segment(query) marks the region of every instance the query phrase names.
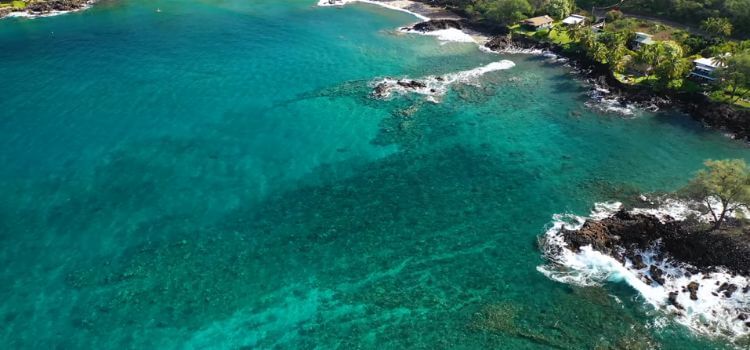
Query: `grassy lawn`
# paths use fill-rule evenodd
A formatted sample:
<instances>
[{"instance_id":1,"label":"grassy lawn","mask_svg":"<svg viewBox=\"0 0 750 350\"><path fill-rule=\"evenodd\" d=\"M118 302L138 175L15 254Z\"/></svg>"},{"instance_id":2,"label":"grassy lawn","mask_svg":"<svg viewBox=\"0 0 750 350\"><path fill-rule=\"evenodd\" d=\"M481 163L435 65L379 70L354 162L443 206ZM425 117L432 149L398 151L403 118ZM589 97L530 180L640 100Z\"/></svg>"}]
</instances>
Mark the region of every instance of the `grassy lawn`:
<instances>
[{"instance_id":1,"label":"grassy lawn","mask_svg":"<svg viewBox=\"0 0 750 350\"><path fill-rule=\"evenodd\" d=\"M22 9L26 7L26 2L18 0L15 0L11 1L0 1L0 8L7 8L11 7L15 9Z\"/></svg>"},{"instance_id":2,"label":"grassy lawn","mask_svg":"<svg viewBox=\"0 0 750 350\"><path fill-rule=\"evenodd\" d=\"M618 31L627 30L635 32L642 32L653 35L654 40L673 40L677 37L681 37L684 33L682 30L676 29L661 23L631 18L623 18L607 24L604 30L611 31Z\"/></svg>"},{"instance_id":3,"label":"grassy lawn","mask_svg":"<svg viewBox=\"0 0 750 350\"><path fill-rule=\"evenodd\" d=\"M562 28L557 27L555 30L549 31L548 36L549 40L559 45L566 45L571 43L572 41L567 32Z\"/></svg>"},{"instance_id":4,"label":"grassy lawn","mask_svg":"<svg viewBox=\"0 0 750 350\"><path fill-rule=\"evenodd\" d=\"M560 21L553 23L554 30L547 29L535 31L526 28L517 24L509 27L513 34L517 34L549 41L559 45L564 46L571 43L572 41L565 30Z\"/></svg>"},{"instance_id":5,"label":"grassy lawn","mask_svg":"<svg viewBox=\"0 0 750 350\"><path fill-rule=\"evenodd\" d=\"M718 91L713 92L709 95L712 100L725 103L728 103L733 97L730 92L726 90ZM750 108L750 101L739 99L741 100L734 101L733 104L735 106L745 108Z\"/></svg>"}]
</instances>

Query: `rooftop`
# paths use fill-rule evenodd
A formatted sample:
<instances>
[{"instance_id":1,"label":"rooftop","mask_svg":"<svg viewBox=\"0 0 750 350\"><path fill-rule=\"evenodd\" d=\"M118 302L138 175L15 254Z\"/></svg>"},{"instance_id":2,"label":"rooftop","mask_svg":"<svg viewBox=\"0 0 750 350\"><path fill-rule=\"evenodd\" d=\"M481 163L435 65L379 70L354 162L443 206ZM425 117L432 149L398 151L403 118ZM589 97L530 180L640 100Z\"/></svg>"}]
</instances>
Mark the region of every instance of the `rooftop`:
<instances>
[{"instance_id":1,"label":"rooftop","mask_svg":"<svg viewBox=\"0 0 750 350\"><path fill-rule=\"evenodd\" d=\"M551 23L554 21L550 16L546 15L542 16L540 16L527 19L522 22L525 24L534 26L538 26Z\"/></svg>"},{"instance_id":2,"label":"rooftop","mask_svg":"<svg viewBox=\"0 0 750 350\"><path fill-rule=\"evenodd\" d=\"M562 21L562 23L567 24L577 24L583 22L585 19L585 17L581 15L575 14L569 16Z\"/></svg>"},{"instance_id":3,"label":"rooftop","mask_svg":"<svg viewBox=\"0 0 750 350\"><path fill-rule=\"evenodd\" d=\"M634 40L639 43L649 45L654 43L654 40L652 39L652 35L640 32L635 32L636 36Z\"/></svg>"},{"instance_id":4,"label":"rooftop","mask_svg":"<svg viewBox=\"0 0 750 350\"><path fill-rule=\"evenodd\" d=\"M712 58L700 58L696 59L693 61L695 64L707 66L713 68L717 68L723 65L723 64L717 61L715 57L710 57Z\"/></svg>"}]
</instances>

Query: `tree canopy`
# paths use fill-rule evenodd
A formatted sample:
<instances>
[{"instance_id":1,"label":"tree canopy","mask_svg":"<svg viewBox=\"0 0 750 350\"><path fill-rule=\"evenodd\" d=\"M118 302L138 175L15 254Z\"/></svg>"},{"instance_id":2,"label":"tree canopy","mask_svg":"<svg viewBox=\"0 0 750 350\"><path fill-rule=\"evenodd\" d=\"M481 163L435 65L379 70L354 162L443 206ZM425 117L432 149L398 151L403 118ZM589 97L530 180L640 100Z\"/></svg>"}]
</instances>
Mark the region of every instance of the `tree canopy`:
<instances>
[{"instance_id":1,"label":"tree canopy","mask_svg":"<svg viewBox=\"0 0 750 350\"><path fill-rule=\"evenodd\" d=\"M472 5L468 5L466 9L471 13L478 14L489 20L505 24L510 24L528 17L533 11L532 7L527 0L478 0Z\"/></svg>"},{"instance_id":2,"label":"tree canopy","mask_svg":"<svg viewBox=\"0 0 750 350\"><path fill-rule=\"evenodd\" d=\"M575 3L571 0L549 0L544 8L549 15L555 18L559 19L563 19L568 16L572 13L575 7Z\"/></svg>"},{"instance_id":3,"label":"tree canopy","mask_svg":"<svg viewBox=\"0 0 750 350\"><path fill-rule=\"evenodd\" d=\"M732 34L733 26L729 19L721 17L711 17L706 19L701 22L701 28L711 35L722 37L727 37Z\"/></svg>"},{"instance_id":4,"label":"tree canopy","mask_svg":"<svg viewBox=\"0 0 750 350\"><path fill-rule=\"evenodd\" d=\"M733 160L709 160L705 162L706 169L700 170L689 184L683 189L683 193L689 198L703 202L712 216L714 229L719 229L726 218L727 214L731 213L741 207L746 207L750 202L750 170L743 160L735 159Z\"/></svg>"},{"instance_id":5,"label":"tree canopy","mask_svg":"<svg viewBox=\"0 0 750 350\"><path fill-rule=\"evenodd\" d=\"M725 66L719 70L720 86L721 88L725 89L731 93L733 101L735 101L745 97L750 93L750 51L745 51L729 56L721 56L725 61Z\"/></svg>"}]
</instances>

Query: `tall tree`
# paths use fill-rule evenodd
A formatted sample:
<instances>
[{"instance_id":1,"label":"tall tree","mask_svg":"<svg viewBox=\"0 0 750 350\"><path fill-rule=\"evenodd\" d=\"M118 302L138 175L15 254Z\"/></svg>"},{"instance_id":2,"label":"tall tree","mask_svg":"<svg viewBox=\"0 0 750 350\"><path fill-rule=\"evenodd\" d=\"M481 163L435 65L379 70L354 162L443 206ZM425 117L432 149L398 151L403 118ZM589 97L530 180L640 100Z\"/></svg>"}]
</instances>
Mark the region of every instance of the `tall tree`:
<instances>
[{"instance_id":1,"label":"tall tree","mask_svg":"<svg viewBox=\"0 0 750 350\"><path fill-rule=\"evenodd\" d=\"M684 52L681 46L675 42L671 41L658 41L652 44L644 46L640 51L640 55L641 61L649 65L661 84L668 86L675 87L681 85L682 79L688 72L690 68L689 62L683 58Z\"/></svg>"},{"instance_id":2,"label":"tall tree","mask_svg":"<svg viewBox=\"0 0 750 350\"><path fill-rule=\"evenodd\" d=\"M727 59L724 67L720 68L718 73L720 81L719 86L723 89L728 90L731 94L730 100L734 102L750 94L750 51L746 51L730 56L723 56Z\"/></svg>"},{"instance_id":3,"label":"tall tree","mask_svg":"<svg viewBox=\"0 0 750 350\"><path fill-rule=\"evenodd\" d=\"M706 19L701 22L701 28L710 34L715 36L722 37L727 37L732 34L733 26L729 19L721 17L711 17Z\"/></svg>"},{"instance_id":4,"label":"tall tree","mask_svg":"<svg viewBox=\"0 0 750 350\"><path fill-rule=\"evenodd\" d=\"M480 0L472 7L482 14L486 19L505 24L511 24L527 17L534 11L527 0Z\"/></svg>"},{"instance_id":5,"label":"tall tree","mask_svg":"<svg viewBox=\"0 0 750 350\"><path fill-rule=\"evenodd\" d=\"M750 202L750 170L744 160L734 159L736 160L709 160L705 162L706 169L700 170L689 184L681 191L689 198L703 202L707 207L713 219L713 229L719 229L724 221L727 215L741 207L746 207Z\"/></svg>"},{"instance_id":6,"label":"tall tree","mask_svg":"<svg viewBox=\"0 0 750 350\"><path fill-rule=\"evenodd\" d=\"M549 0L544 9L551 16L558 19L563 19L571 14L575 6L574 2L571 0Z\"/></svg>"}]
</instances>

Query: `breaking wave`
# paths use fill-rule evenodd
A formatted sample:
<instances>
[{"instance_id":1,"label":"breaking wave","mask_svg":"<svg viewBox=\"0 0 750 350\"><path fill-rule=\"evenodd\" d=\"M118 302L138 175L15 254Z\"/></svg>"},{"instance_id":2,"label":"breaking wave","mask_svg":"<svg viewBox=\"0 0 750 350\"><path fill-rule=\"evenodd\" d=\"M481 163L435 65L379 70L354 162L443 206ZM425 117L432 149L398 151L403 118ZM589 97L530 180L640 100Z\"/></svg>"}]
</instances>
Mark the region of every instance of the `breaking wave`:
<instances>
[{"instance_id":1,"label":"breaking wave","mask_svg":"<svg viewBox=\"0 0 750 350\"><path fill-rule=\"evenodd\" d=\"M389 9L403 12L408 13L422 20L429 20L429 18L425 16L401 7L396 6L383 2L379 1L367 0L319 0L317 4L319 6L343 6L349 4L358 2L370 4L383 7Z\"/></svg>"},{"instance_id":2,"label":"breaking wave","mask_svg":"<svg viewBox=\"0 0 750 350\"><path fill-rule=\"evenodd\" d=\"M402 29L401 32L412 34L424 35L429 36L434 36L439 40L445 42L453 42L472 43L476 43L476 40L469 34L465 32L460 29L454 28L450 28L446 29L431 31L425 31L427 32L406 29Z\"/></svg>"},{"instance_id":3,"label":"breaking wave","mask_svg":"<svg viewBox=\"0 0 750 350\"><path fill-rule=\"evenodd\" d=\"M514 62L507 60L503 60L469 70L446 74L441 76L429 76L417 79L412 79L404 78L400 79L392 78L383 78L375 80L370 84L373 89L372 96L381 99L389 99L396 95L404 95L410 93L414 93L427 96L427 100L433 102L438 103L441 97L446 94L450 86L457 83L473 85L479 85L479 78L487 73L496 71L509 69L515 66Z\"/></svg>"},{"instance_id":4,"label":"breaking wave","mask_svg":"<svg viewBox=\"0 0 750 350\"><path fill-rule=\"evenodd\" d=\"M660 310L673 315L674 320L698 333L713 336L721 336L736 339L750 335L750 279L719 268L709 271L703 271L691 265L677 261L660 251L658 240L650 249L636 251L644 259L639 268L627 257L621 262L588 246L582 247L578 253L568 249L562 233L563 229L573 230L581 228L587 219L600 220L610 216L622 208L621 203L598 203L588 217L566 214L556 214L550 227L540 239L540 245L548 263L537 267L538 271L556 281L581 286L597 286L609 282L625 282L637 291L645 302ZM633 213L653 214L662 221L669 218L682 219L691 214L700 215L686 203L673 200L656 209L633 209ZM655 283L650 269L652 265L663 271L664 284Z\"/></svg>"}]
</instances>

